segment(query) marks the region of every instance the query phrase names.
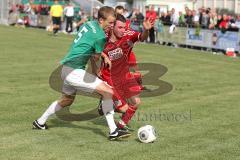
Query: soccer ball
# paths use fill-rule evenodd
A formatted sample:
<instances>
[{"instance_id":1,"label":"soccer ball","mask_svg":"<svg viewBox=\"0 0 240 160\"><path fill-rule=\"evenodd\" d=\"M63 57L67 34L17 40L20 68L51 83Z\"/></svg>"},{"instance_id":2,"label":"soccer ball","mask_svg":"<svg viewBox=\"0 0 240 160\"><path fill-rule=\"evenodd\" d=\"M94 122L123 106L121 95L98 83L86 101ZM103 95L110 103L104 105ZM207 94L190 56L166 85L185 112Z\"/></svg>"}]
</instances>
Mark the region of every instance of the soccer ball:
<instances>
[{"instance_id":1,"label":"soccer ball","mask_svg":"<svg viewBox=\"0 0 240 160\"><path fill-rule=\"evenodd\" d=\"M155 128L152 126L150 125L146 125L138 129L138 137L141 142L146 143L154 142L156 139L156 135Z\"/></svg>"}]
</instances>

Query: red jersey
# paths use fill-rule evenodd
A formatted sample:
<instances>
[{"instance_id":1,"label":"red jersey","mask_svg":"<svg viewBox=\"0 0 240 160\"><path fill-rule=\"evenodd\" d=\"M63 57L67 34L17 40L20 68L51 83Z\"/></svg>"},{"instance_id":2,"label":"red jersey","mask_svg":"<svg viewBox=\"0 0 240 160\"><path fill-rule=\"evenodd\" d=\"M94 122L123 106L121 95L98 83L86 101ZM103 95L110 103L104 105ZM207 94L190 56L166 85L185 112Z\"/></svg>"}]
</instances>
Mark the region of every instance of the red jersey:
<instances>
[{"instance_id":1,"label":"red jersey","mask_svg":"<svg viewBox=\"0 0 240 160\"><path fill-rule=\"evenodd\" d=\"M102 65L101 68L101 72L103 80L107 81L110 85L113 85L114 83L118 83L120 80L125 79L126 74L129 72L129 65L128 61L129 55L132 50L134 43L139 40L140 36L141 33L133 31L129 31L129 29L122 38L114 43L109 41L109 42L106 43L105 48L103 52L107 55L110 60L111 60L112 66L111 70L108 69L108 67Z\"/></svg>"},{"instance_id":2,"label":"red jersey","mask_svg":"<svg viewBox=\"0 0 240 160\"><path fill-rule=\"evenodd\" d=\"M131 21L130 20L126 20L126 30L131 30Z\"/></svg>"},{"instance_id":3,"label":"red jersey","mask_svg":"<svg viewBox=\"0 0 240 160\"><path fill-rule=\"evenodd\" d=\"M155 22L157 15L158 14L154 11L147 11L146 14L146 19L152 18L153 20L153 22Z\"/></svg>"},{"instance_id":4,"label":"red jersey","mask_svg":"<svg viewBox=\"0 0 240 160\"><path fill-rule=\"evenodd\" d=\"M138 65L136 63L136 57L134 53L133 54L133 50L129 55L128 62L131 67ZM128 20L126 22L126 30L131 30L131 22L132 21Z\"/></svg>"},{"instance_id":5,"label":"red jersey","mask_svg":"<svg viewBox=\"0 0 240 160\"><path fill-rule=\"evenodd\" d=\"M228 20L222 20L219 25L220 29L221 28L227 29L228 27Z\"/></svg>"}]
</instances>

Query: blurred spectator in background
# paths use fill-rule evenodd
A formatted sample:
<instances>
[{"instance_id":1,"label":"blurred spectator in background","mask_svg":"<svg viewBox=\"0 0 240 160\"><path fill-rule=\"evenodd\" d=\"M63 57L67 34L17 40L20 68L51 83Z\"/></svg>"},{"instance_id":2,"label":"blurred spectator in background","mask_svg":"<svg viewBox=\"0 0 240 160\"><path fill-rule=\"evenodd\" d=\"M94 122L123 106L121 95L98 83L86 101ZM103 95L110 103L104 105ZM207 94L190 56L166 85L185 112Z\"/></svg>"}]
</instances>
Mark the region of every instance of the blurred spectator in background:
<instances>
[{"instance_id":1,"label":"blurred spectator in background","mask_svg":"<svg viewBox=\"0 0 240 160\"><path fill-rule=\"evenodd\" d=\"M240 29L240 15L238 15L237 18L236 23L235 23L237 28Z\"/></svg>"},{"instance_id":2,"label":"blurred spectator in background","mask_svg":"<svg viewBox=\"0 0 240 160\"><path fill-rule=\"evenodd\" d=\"M163 24L166 25L171 25L171 12L169 11L166 12L168 13L163 13L161 14L161 18L160 18Z\"/></svg>"},{"instance_id":3,"label":"blurred spectator in background","mask_svg":"<svg viewBox=\"0 0 240 160\"><path fill-rule=\"evenodd\" d=\"M64 9L64 13L66 20L66 26L65 30L67 33L71 33L73 30L73 24L74 12L74 8L73 6L69 1L67 5Z\"/></svg>"},{"instance_id":4,"label":"blurred spectator in background","mask_svg":"<svg viewBox=\"0 0 240 160\"><path fill-rule=\"evenodd\" d=\"M98 16L98 10L101 8L98 6L94 8L93 7L93 12L92 16L93 14L92 20L97 20Z\"/></svg>"},{"instance_id":5,"label":"blurred spectator in background","mask_svg":"<svg viewBox=\"0 0 240 160\"><path fill-rule=\"evenodd\" d=\"M126 9L124 9L124 13L123 14L125 18L128 18L129 16L129 11Z\"/></svg>"},{"instance_id":6,"label":"blurred spectator in background","mask_svg":"<svg viewBox=\"0 0 240 160\"><path fill-rule=\"evenodd\" d=\"M183 27L184 25L185 27L185 21L184 14L181 12L179 12L179 26Z\"/></svg>"},{"instance_id":7,"label":"blurred spectator in background","mask_svg":"<svg viewBox=\"0 0 240 160\"><path fill-rule=\"evenodd\" d=\"M198 13L197 15L197 13L194 9L192 12L193 20L193 25L194 27L198 27L199 25L199 21L200 17Z\"/></svg>"},{"instance_id":8,"label":"blurred spectator in background","mask_svg":"<svg viewBox=\"0 0 240 160\"><path fill-rule=\"evenodd\" d=\"M217 25L218 19L216 13L212 12L214 13L209 13L210 17L209 24L209 29L215 29Z\"/></svg>"},{"instance_id":9,"label":"blurred spectator in background","mask_svg":"<svg viewBox=\"0 0 240 160\"><path fill-rule=\"evenodd\" d=\"M207 29L209 25L209 19L210 19L207 11L203 11L202 13L201 26L202 28Z\"/></svg>"},{"instance_id":10,"label":"blurred spectator in background","mask_svg":"<svg viewBox=\"0 0 240 160\"><path fill-rule=\"evenodd\" d=\"M187 16L187 14L190 9L186 6L185 9L185 13Z\"/></svg>"},{"instance_id":11,"label":"blurred spectator in background","mask_svg":"<svg viewBox=\"0 0 240 160\"><path fill-rule=\"evenodd\" d=\"M144 16L143 15L138 8L137 10L136 8L134 15L132 17L132 25L137 27L133 27L136 29L132 29L139 32L142 32L142 24L144 20Z\"/></svg>"},{"instance_id":12,"label":"blurred spectator in background","mask_svg":"<svg viewBox=\"0 0 240 160\"><path fill-rule=\"evenodd\" d=\"M74 20L76 28L76 31L79 31L79 27L78 24L81 20L82 16L81 18L82 14L82 10L80 6L79 9L80 10L75 10L74 13Z\"/></svg>"},{"instance_id":13,"label":"blurred spectator in background","mask_svg":"<svg viewBox=\"0 0 240 160\"><path fill-rule=\"evenodd\" d=\"M146 11L146 19L152 19L154 23L155 23L155 22L157 15L157 14L154 9L154 6L151 6L149 11ZM149 35L150 43L155 43L155 35L154 32L155 34L154 28L153 26L149 31Z\"/></svg>"},{"instance_id":14,"label":"blurred spectator in background","mask_svg":"<svg viewBox=\"0 0 240 160\"><path fill-rule=\"evenodd\" d=\"M192 11L188 9L186 9L187 12L185 16L185 19L187 27L193 27L193 18Z\"/></svg>"},{"instance_id":15,"label":"blurred spectator in background","mask_svg":"<svg viewBox=\"0 0 240 160\"><path fill-rule=\"evenodd\" d=\"M63 14L63 10L62 6L58 3L58 0L54 0L54 3L51 7L50 11L50 15L53 25L53 33L55 36L60 28L61 23L63 16L62 18Z\"/></svg>"},{"instance_id":16,"label":"blurred spectator in background","mask_svg":"<svg viewBox=\"0 0 240 160\"><path fill-rule=\"evenodd\" d=\"M222 20L219 25L219 29L224 33L226 32L229 26L228 18L226 14L224 14Z\"/></svg>"},{"instance_id":17,"label":"blurred spectator in background","mask_svg":"<svg viewBox=\"0 0 240 160\"><path fill-rule=\"evenodd\" d=\"M201 28L210 29L220 29L224 32L228 30L231 31L237 31L240 27L240 15L230 15L223 11L225 10L218 10L207 8L202 7L197 10L190 10L186 5L185 9L185 13L181 12L176 13L175 8L173 8L170 10L162 12L157 16L158 13L154 10L154 6L145 6L146 13L141 13L139 8L132 8L129 11L122 6L117 6L115 9L116 13L124 15L127 19L127 27L137 31L142 31L142 23L145 16L147 20L149 18L154 20L157 18L154 29L154 27L150 29L149 39L151 43L154 43L156 38L159 39L159 35L156 35L162 31L158 29L163 27L163 25L171 26L171 28L175 28L176 26L187 27L196 27L200 33ZM32 0L29 0L28 3L22 4L11 4L9 1L9 16L8 21L10 25L25 26L35 26L39 25L36 22L47 20L46 16L50 14L52 21L53 25L47 26L45 27L50 27L52 32L52 29L55 35L59 29L61 24L62 12L62 6L55 2L59 0L55 0L54 5L51 7L45 4L40 2L46 2L46 0L39 0L40 4L36 3ZM66 19L66 26L65 30L69 33L72 32L76 25L77 30L79 30L79 27L85 22L91 19L96 19L97 15L98 7L93 8L93 13L89 13L93 16L88 15L81 7L79 12L77 5L72 6L68 3L63 12ZM162 10L159 7L158 12ZM40 15L47 15L45 16L38 16ZM44 25L40 26L40 27L44 27Z\"/></svg>"},{"instance_id":18,"label":"blurred spectator in background","mask_svg":"<svg viewBox=\"0 0 240 160\"><path fill-rule=\"evenodd\" d=\"M216 28L220 29L219 28L219 26L222 20L222 15L218 14L220 15L217 15L217 21Z\"/></svg>"},{"instance_id":19,"label":"blurred spectator in background","mask_svg":"<svg viewBox=\"0 0 240 160\"><path fill-rule=\"evenodd\" d=\"M156 42L160 44L162 44L163 40L162 41L164 28L162 27L164 27L162 22L160 18L159 17L158 15L156 18L156 20L154 24L155 34L156 32L155 36L156 34Z\"/></svg>"},{"instance_id":20,"label":"blurred spectator in background","mask_svg":"<svg viewBox=\"0 0 240 160\"><path fill-rule=\"evenodd\" d=\"M229 29L227 30L232 31L238 31L238 27L236 26L236 22L237 18L231 15L228 16L229 24Z\"/></svg>"},{"instance_id":21,"label":"blurred spectator in background","mask_svg":"<svg viewBox=\"0 0 240 160\"><path fill-rule=\"evenodd\" d=\"M125 10L123 6L120 5L115 7L115 12L116 14L120 14L123 15L124 14L124 10Z\"/></svg>"},{"instance_id":22,"label":"blurred spectator in background","mask_svg":"<svg viewBox=\"0 0 240 160\"><path fill-rule=\"evenodd\" d=\"M79 31L79 29L83 23L87 22L88 20L88 15L86 14L85 13L82 9L81 11L81 20L78 22L77 23L76 28L77 26L77 31Z\"/></svg>"},{"instance_id":23,"label":"blurred spectator in background","mask_svg":"<svg viewBox=\"0 0 240 160\"><path fill-rule=\"evenodd\" d=\"M174 8L172 8L171 13L171 24L178 25L179 23L179 15L176 13Z\"/></svg>"},{"instance_id":24,"label":"blurred spectator in background","mask_svg":"<svg viewBox=\"0 0 240 160\"><path fill-rule=\"evenodd\" d=\"M24 5L24 12L28 14L34 14L34 10L31 8L34 7L33 2L34 1L30 0L29 2Z\"/></svg>"},{"instance_id":25,"label":"blurred spectator in background","mask_svg":"<svg viewBox=\"0 0 240 160\"><path fill-rule=\"evenodd\" d=\"M39 6L41 6L39 13L41 15L49 15L50 7L47 5L44 4Z\"/></svg>"},{"instance_id":26,"label":"blurred spectator in background","mask_svg":"<svg viewBox=\"0 0 240 160\"><path fill-rule=\"evenodd\" d=\"M126 28L128 31L131 27L131 21L125 17L128 17L129 15L127 11L123 6L119 5L115 7L115 12L116 14L120 14L124 16L126 19Z\"/></svg>"}]
</instances>

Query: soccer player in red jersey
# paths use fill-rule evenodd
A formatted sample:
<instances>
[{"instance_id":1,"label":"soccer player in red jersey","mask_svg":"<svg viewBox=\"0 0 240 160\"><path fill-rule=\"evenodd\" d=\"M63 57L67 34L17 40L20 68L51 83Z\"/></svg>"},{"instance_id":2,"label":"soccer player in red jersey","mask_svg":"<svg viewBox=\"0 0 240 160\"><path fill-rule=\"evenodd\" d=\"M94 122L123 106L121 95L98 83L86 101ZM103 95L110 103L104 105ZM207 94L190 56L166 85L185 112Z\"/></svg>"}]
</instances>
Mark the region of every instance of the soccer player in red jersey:
<instances>
[{"instance_id":1,"label":"soccer player in red jersey","mask_svg":"<svg viewBox=\"0 0 240 160\"><path fill-rule=\"evenodd\" d=\"M123 114L118 124L118 128L124 128L129 122L133 116L138 107L140 103L140 99L139 95L141 91L141 86L136 82L135 77L129 76L130 68L128 61L129 61L129 54L131 53L134 43L138 41L143 41L147 39L149 30L153 25L151 19L144 21L143 25L144 27L144 32L142 33L137 32L128 30L126 30L126 20L123 15L118 14L116 20L113 30L108 38L108 42L106 43L105 48L102 54L103 57L106 56L111 60L111 66L105 66L103 62L100 72L102 79L108 83L113 88L114 92L115 109L119 112Z\"/></svg>"},{"instance_id":2,"label":"soccer player in red jersey","mask_svg":"<svg viewBox=\"0 0 240 160\"><path fill-rule=\"evenodd\" d=\"M129 77L133 77L131 76L135 77L135 78L140 85L141 85L142 81L142 76L137 65L136 57L134 52L132 51L131 51L128 58L128 63L131 68L132 70L133 68L134 73L129 72L128 75ZM124 13L124 7L120 5L115 7L115 12L116 14L120 14L123 15ZM130 31L131 29L131 21L130 19L126 19L126 30ZM141 88L143 89L142 85Z\"/></svg>"}]
</instances>

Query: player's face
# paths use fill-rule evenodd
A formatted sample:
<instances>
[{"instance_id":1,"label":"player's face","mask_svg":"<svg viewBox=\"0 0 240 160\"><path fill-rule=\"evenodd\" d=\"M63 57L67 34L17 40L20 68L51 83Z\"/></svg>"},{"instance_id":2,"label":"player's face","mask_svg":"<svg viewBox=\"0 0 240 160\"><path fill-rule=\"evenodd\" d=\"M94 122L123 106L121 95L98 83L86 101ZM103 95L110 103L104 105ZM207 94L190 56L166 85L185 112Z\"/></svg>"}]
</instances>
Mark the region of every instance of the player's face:
<instances>
[{"instance_id":1,"label":"player's face","mask_svg":"<svg viewBox=\"0 0 240 160\"><path fill-rule=\"evenodd\" d=\"M115 35L115 37L116 35L118 39L119 38L123 37L123 36L125 32L126 24L127 23L123 22L117 20L113 30Z\"/></svg>"},{"instance_id":2,"label":"player's face","mask_svg":"<svg viewBox=\"0 0 240 160\"><path fill-rule=\"evenodd\" d=\"M103 28L105 31L112 29L113 29L115 18L115 17L111 15L112 16L109 16L104 20L101 21Z\"/></svg>"}]
</instances>

